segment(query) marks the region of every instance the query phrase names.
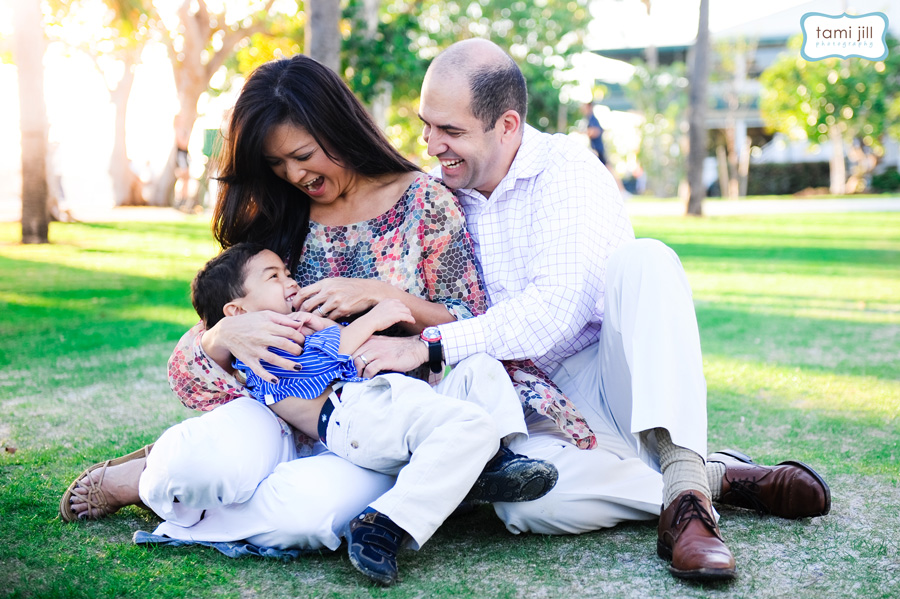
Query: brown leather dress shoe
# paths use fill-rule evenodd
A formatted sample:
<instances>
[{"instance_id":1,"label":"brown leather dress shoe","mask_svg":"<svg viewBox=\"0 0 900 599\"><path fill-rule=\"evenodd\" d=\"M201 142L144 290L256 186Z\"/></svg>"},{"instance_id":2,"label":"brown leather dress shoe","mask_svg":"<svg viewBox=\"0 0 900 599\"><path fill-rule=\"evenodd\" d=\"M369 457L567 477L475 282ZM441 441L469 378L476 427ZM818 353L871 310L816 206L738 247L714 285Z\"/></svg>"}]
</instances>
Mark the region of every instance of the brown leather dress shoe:
<instances>
[{"instance_id":1,"label":"brown leather dress shoe","mask_svg":"<svg viewBox=\"0 0 900 599\"><path fill-rule=\"evenodd\" d=\"M733 555L725 544L713 515L710 500L700 493L688 490L680 494L661 514L658 527L658 541L657 550L660 557L671 561L669 569L675 577L693 580L704 580L708 581L733 579L736 575L735 562Z\"/></svg>"},{"instance_id":2,"label":"brown leather dress shoe","mask_svg":"<svg viewBox=\"0 0 900 599\"><path fill-rule=\"evenodd\" d=\"M774 466L765 466L757 464L748 456L736 450L723 450L709 456L708 460L724 463L727 470L722 482L722 496L716 501L726 505L754 510L761 515L769 514L787 519L821 516L829 513L831 505L831 495L829 487L818 473L806 464L796 461L786 461Z\"/></svg>"}]
</instances>

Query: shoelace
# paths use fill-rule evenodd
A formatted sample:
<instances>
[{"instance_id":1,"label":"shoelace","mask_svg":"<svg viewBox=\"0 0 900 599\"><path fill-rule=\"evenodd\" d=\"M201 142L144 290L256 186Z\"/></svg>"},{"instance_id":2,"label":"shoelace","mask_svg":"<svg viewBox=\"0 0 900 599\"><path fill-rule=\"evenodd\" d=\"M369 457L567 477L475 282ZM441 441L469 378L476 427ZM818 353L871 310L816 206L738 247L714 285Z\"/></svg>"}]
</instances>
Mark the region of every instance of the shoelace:
<instances>
[{"instance_id":1,"label":"shoelace","mask_svg":"<svg viewBox=\"0 0 900 599\"><path fill-rule=\"evenodd\" d=\"M711 532L717 537L721 539L717 526L711 514L701 503L700 499L695 494L687 494L682 496L676 509L674 520L674 525L678 527L684 520L685 524L691 520L697 519Z\"/></svg>"},{"instance_id":2,"label":"shoelace","mask_svg":"<svg viewBox=\"0 0 900 599\"><path fill-rule=\"evenodd\" d=\"M760 486L755 480L750 479L729 480L730 488L730 492L734 493L742 499L748 504L748 508L753 510L760 516L770 513L769 509L759 498Z\"/></svg>"}]
</instances>

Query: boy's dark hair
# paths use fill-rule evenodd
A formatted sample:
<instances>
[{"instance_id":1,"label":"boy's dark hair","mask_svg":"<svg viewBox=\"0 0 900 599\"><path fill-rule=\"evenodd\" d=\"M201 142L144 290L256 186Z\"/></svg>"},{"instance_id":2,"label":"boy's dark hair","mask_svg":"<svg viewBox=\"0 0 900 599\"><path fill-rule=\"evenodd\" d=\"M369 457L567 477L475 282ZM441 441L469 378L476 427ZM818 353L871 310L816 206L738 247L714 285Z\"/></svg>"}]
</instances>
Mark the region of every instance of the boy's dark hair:
<instances>
[{"instance_id":1,"label":"boy's dark hair","mask_svg":"<svg viewBox=\"0 0 900 599\"><path fill-rule=\"evenodd\" d=\"M208 330L224 317L224 308L227 303L247 295L244 285L245 277L245 267L250 260L266 248L260 244L249 242L243 242L230 247L206 263L197 274L191 284L191 302Z\"/></svg>"}]
</instances>

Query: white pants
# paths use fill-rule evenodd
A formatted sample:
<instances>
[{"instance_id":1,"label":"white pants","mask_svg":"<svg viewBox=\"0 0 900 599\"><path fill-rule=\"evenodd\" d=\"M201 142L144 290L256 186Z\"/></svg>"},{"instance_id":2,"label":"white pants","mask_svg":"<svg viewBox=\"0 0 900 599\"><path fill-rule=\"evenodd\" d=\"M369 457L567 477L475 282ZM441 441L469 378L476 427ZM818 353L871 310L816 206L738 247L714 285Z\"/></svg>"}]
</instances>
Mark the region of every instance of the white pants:
<instances>
[{"instance_id":1,"label":"white pants","mask_svg":"<svg viewBox=\"0 0 900 599\"><path fill-rule=\"evenodd\" d=\"M368 457L360 456L358 462L392 471L409 459L397 478L361 468L332 454L318 443L316 456L297 459L290 430L266 407L250 398L239 398L208 413L173 426L160 437L149 457L138 488L143 502L166 521L154 532L178 539L212 541L247 540L260 546L337 549L344 525L369 505L387 515L412 536L414 549L424 543L464 497L489 458L493 456L501 438L527 439L526 426L518 398L500 362L479 354L461 362L434 390L424 383L398 376L397 386L405 389L395 408L352 417L353 427L337 427L342 418L336 408L328 427L328 443L349 454L361 448ZM354 404L354 387L367 396L366 385L347 385L340 401ZM467 400L478 407L441 397L438 393ZM386 385L388 376L375 378L375 386ZM380 461L383 454L389 456L389 461Z\"/></svg>"},{"instance_id":2,"label":"white pants","mask_svg":"<svg viewBox=\"0 0 900 599\"><path fill-rule=\"evenodd\" d=\"M639 433L659 427L669 430L673 443L707 456L706 384L702 372L699 334L689 285L677 255L661 242L644 238L625 245L612 254L607 264L606 311L599 341L565 360L551 377L581 411L599 440L596 450L580 451L541 419L528 418L530 438L509 445L513 451L553 462L560 473L558 484L544 497L533 502L495 504L495 509L510 531L554 534L579 533L609 527L623 520L651 519L659 515L663 496L654 436L642 445Z\"/></svg>"}]
</instances>

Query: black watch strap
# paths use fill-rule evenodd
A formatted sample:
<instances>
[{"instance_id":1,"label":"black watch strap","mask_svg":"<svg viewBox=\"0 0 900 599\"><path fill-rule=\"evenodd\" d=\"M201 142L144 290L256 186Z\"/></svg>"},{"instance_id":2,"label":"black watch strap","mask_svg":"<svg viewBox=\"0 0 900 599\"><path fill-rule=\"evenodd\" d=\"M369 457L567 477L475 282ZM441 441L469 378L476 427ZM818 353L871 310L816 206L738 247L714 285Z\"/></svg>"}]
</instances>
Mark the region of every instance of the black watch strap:
<instances>
[{"instance_id":1,"label":"black watch strap","mask_svg":"<svg viewBox=\"0 0 900 599\"><path fill-rule=\"evenodd\" d=\"M428 350L428 364L431 372L436 373L441 371L443 363L443 354L441 340L441 332L437 327L431 326L424 329L420 337L422 341L426 343Z\"/></svg>"},{"instance_id":2,"label":"black watch strap","mask_svg":"<svg viewBox=\"0 0 900 599\"><path fill-rule=\"evenodd\" d=\"M428 341L428 351L429 367L432 373L436 373L440 372L442 368L443 356L441 341L437 340L438 341Z\"/></svg>"}]
</instances>

